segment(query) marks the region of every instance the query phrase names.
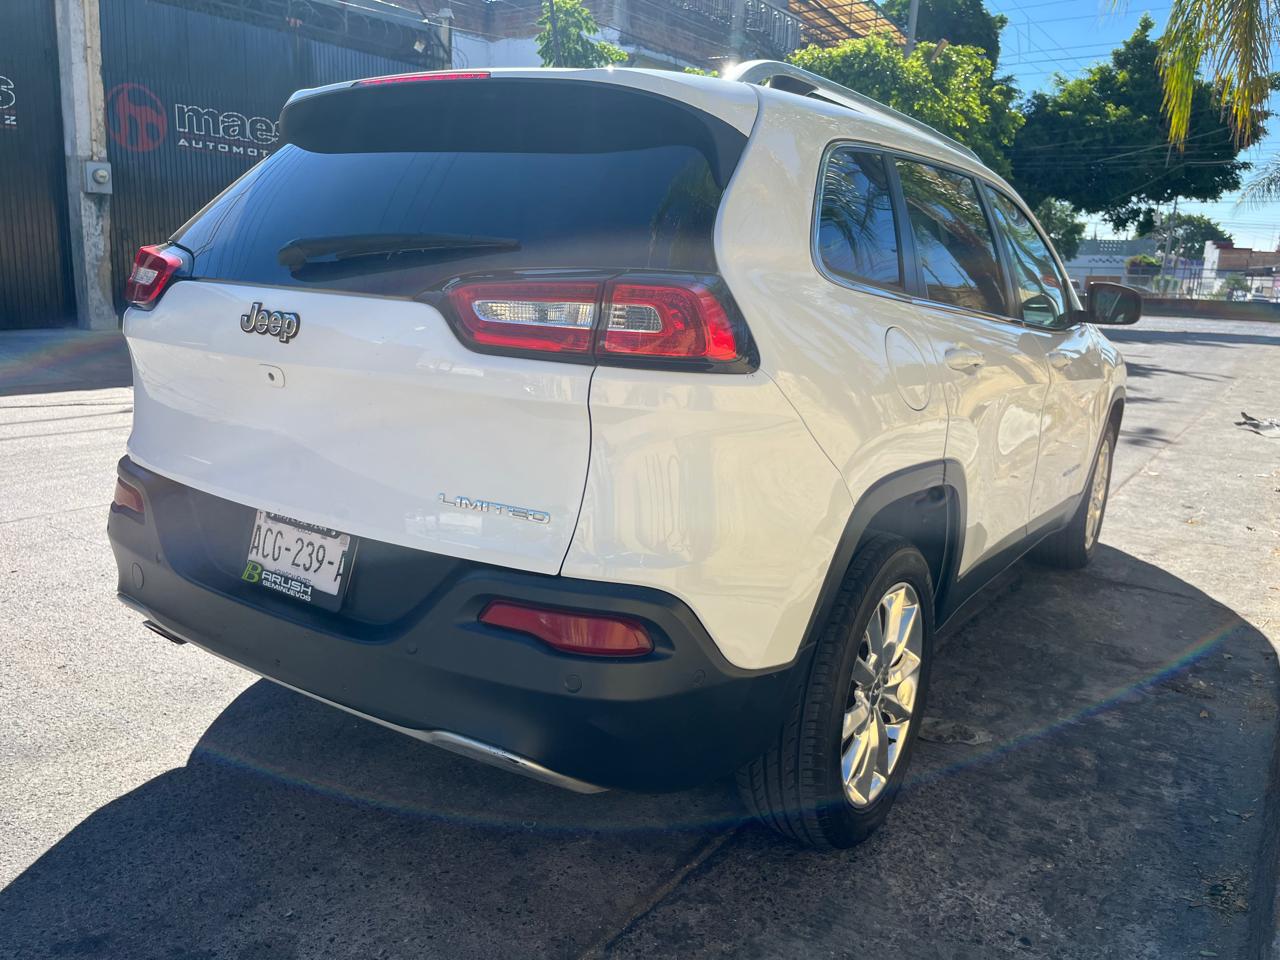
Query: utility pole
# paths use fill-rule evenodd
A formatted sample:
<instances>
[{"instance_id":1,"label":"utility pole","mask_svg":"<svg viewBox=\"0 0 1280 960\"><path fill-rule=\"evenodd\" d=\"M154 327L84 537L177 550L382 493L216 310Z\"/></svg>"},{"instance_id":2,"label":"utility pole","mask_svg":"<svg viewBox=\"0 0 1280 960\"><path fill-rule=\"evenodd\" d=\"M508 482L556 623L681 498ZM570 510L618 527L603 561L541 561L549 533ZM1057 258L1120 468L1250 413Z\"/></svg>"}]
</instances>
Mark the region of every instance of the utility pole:
<instances>
[{"instance_id":1,"label":"utility pole","mask_svg":"<svg viewBox=\"0 0 1280 960\"><path fill-rule=\"evenodd\" d=\"M83 329L118 330L119 322L113 299L110 216L112 184L111 169L107 159L107 135L101 66L99 6L96 0L56 0L54 7L58 51L72 265L76 296L78 326Z\"/></svg>"},{"instance_id":2,"label":"utility pole","mask_svg":"<svg viewBox=\"0 0 1280 960\"><path fill-rule=\"evenodd\" d=\"M919 0L911 0L909 8L907 31L907 41L904 52L905 57L910 57L916 45L916 40Z\"/></svg>"},{"instance_id":3,"label":"utility pole","mask_svg":"<svg viewBox=\"0 0 1280 960\"><path fill-rule=\"evenodd\" d=\"M549 20L549 24L551 32L552 62L552 67L558 67L561 63L560 38L558 30L558 25L556 11L555 0L547 0Z\"/></svg>"},{"instance_id":4,"label":"utility pole","mask_svg":"<svg viewBox=\"0 0 1280 960\"><path fill-rule=\"evenodd\" d=\"M1172 212L1169 216L1166 228L1166 240L1164 253L1161 262L1161 266L1159 278L1161 282L1157 284L1157 288L1162 288L1165 272L1165 268L1169 258L1172 245L1173 233L1176 228L1177 202L1179 198L1175 197L1173 203Z\"/></svg>"}]
</instances>

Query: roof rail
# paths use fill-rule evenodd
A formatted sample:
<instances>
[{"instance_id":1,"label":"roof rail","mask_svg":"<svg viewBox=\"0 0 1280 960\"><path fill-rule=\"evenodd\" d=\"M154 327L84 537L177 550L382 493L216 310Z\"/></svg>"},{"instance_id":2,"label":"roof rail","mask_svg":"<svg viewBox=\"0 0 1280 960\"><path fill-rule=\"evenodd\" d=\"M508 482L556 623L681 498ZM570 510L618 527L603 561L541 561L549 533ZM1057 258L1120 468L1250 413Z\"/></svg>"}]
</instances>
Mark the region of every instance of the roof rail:
<instances>
[{"instance_id":1,"label":"roof rail","mask_svg":"<svg viewBox=\"0 0 1280 960\"><path fill-rule=\"evenodd\" d=\"M726 72L725 79L768 86L803 95L818 94L823 98L858 112L873 112L890 118L939 140L974 160L982 162L973 150L951 137L922 122L867 96L798 67L778 61L756 60L742 63ZM778 78L785 78L783 83L775 82Z\"/></svg>"}]
</instances>

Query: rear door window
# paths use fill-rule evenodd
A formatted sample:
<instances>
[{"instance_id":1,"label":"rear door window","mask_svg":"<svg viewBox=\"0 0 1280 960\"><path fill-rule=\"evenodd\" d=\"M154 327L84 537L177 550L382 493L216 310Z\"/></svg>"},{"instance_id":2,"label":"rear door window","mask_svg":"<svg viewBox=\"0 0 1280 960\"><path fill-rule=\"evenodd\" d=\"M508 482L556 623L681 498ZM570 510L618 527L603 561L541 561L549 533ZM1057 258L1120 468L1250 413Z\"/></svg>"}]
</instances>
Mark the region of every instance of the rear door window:
<instances>
[{"instance_id":1,"label":"rear door window","mask_svg":"<svg viewBox=\"0 0 1280 960\"><path fill-rule=\"evenodd\" d=\"M1006 243L1017 297L1014 314L1029 324L1046 327L1060 327L1066 323L1070 302L1065 281L1046 242L1029 218L1014 201L998 191L989 189L996 226Z\"/></svg>"},{"instance_id":2,"label":"rear door window","mask_svg":"<svg viewBox=\"0 0 1280 960\"><path fill-rule=\"evenodd\" d=\"M1004 283L991 229L981 206L975 181L966 175L919 162L899 159L897 165L926 296L930 299L977 312L1004 314L1007 310Z\"/></svg>"},{"instance_id":3,"label":"rear door window","mask_svg":"<svg viewBox=\"0 0 1280 960\"><path fill-rule=\"evenodd\" d=\"M826 270L841 278L897 289L903 288L899 241L884 158L880 154L842 146L831 152L825 165L822 182L817 233L818 254Z\"/></svg>"},{"instance_id":4,"label":"rear door window","mask_svg":"<svg viewBox=\"0 0 1280 960\"><path fill-rule=\"evenodd\" d=\"M192 252L194 277L267 284L319 287L411 296L462 274L519 270L669 270L714 274L713 232L723 190L746 138L721 121L662 98L600 83L491 80L396 85L320 95L286 109L282 127L289 142L242 177L175 235L174 240Z\"/></svg>"}]
</instances>

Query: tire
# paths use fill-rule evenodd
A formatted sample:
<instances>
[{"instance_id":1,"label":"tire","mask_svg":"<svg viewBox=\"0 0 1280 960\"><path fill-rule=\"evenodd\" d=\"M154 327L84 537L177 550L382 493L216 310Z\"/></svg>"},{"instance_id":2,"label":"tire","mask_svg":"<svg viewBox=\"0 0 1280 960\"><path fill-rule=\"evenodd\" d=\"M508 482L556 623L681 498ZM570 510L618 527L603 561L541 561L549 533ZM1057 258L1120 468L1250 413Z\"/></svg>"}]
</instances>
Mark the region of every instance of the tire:
<instances>
[{"instance_id":1,"label":"tire","mask_svg":"<svg viewBox=\"0 0 1280 960\"><path fill-rule=\"evenodd\" d=\"M924 709L933 649L932 583L928 565L918 550L900 538L878 534L859 550L847 572L830 613L819 632L807 680L770 749L738 771L738 786L746 807L761 822L788 838L818 849L848 848L864 840L884 821L901 786ZM891 619L896 608L903 623L919 624L899 633L909 638L894 650L887 641L873 669L868 643L874 628ZM887 777L868 776L858 757L888 759ZM861 735L846 736L845 723L856 724L864 722ZM909 700L908 719L900 723L901 701ZM844 769L850 769L852 784L847 790ZM886 750L876 750L877 730ZM899 723L886 723L886 716L897 717Z\"/></svg>"},{"instance_id":2,"label":"tire","mask_svg":"<svg viewBox=\"0 0 1280 960\"><path fill-rule=\"evenodd\" d=\"M1105 515L1117 433L1116 426L1109 425L1099 446L1081 501L1067 526L1044 539L1032 550L1031 557L1040 564L1061 569L1081 569L1089 563L1095 551ZM1097 497L1096 522L1091 523L1090 514Z\"/></svg>"}]
</instances>

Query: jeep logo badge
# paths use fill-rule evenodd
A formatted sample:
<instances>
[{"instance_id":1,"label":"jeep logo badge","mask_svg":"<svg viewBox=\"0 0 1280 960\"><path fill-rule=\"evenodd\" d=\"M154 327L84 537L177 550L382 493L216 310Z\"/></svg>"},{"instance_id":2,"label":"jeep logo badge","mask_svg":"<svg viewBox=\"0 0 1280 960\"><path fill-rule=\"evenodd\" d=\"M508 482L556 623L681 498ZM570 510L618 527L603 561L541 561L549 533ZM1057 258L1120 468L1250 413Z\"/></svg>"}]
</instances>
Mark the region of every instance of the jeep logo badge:
<instances>
[{"instance_id":1,"label":"jeep logo badge","mask_svg":"<svg viewBox=\"0 0 1280 960\"><path fill-rule=\"evenodd\" d=\"M247 313L241 315L240 326L244 332L276 337L282 343L286 343L298 334L300 323L300 317L298 313L263 310L261 302L254 302Z\"/></svg>"}]
</instances>

